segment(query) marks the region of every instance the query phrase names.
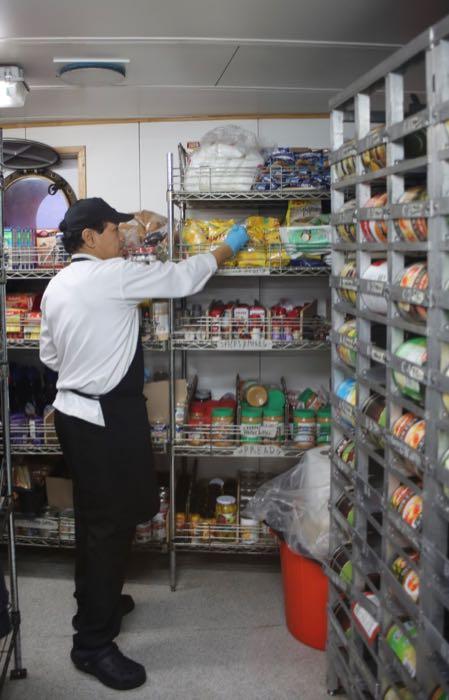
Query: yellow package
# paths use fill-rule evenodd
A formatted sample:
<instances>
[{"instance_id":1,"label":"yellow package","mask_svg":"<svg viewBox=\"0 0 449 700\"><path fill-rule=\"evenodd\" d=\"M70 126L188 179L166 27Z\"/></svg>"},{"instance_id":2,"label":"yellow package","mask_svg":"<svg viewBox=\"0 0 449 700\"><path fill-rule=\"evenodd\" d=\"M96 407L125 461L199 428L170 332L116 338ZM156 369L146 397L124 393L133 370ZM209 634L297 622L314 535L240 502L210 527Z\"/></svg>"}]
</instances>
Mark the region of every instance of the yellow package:
<instances>
[{"instance_id":1,"label":"yellow package","mask_svg":"<svg viewBox=\"0 0 449 700\"><path fill-rule=\"evenodd\" d=\"M233 268L237 266L237 262L235 257L233 257L222 263L221 267L232 268ZM208 251L206 252L212 252L217 249L223 245L223 241L215 241L217 242L209 243L208 246Z\"/></svg>"},{"instance_id":2,"label":"yellow package","mask_svg":"<svg viewBox=\"0 0 449 700\"><path fill-rule=\"evenodd\" d=\"M185 223L182 232L182 242L187 245L189 252L193 254L195 253L204 252L208 247L208 221L188 219Z\"/></svg>"},{"instance_id":3,"label":"yellow package","mask_svg":"<svg viewBox=\"0 0 449 700\"><path fill-rule=\"evenodd\" d=\"M223 241L226 237L231 227L235 225L235 220L231 219L221 220L223 219L213 219L208 222L208 233L209 241L212 242Z\"/></svg>"},{"instance_id":4,"label":"yellow package","mask_svg":"<svg viewBox=\"0 0 449 700\"><path fill-rule=\"evenodd\" d=\"M321 201L307 199L296 201L289 201L286 218L286 226L303 225L316 217L320 216L322 212L322 206Z\"/></svg>"},{"instance_id":5,"label":"yellow package","mask_svg":"<svg viewBox=\"0 0 449 700\"><path fill-rule=\"evenodd\" d=\"M251 240L260 244L274 237L279 237L279 227L280 225L279 220L273 217L251 216L246 219L245 223L247 230L247 232Z\"/></svg>"},{"instance_id":6,"label":"yellow package","mask_svg":"<svg viewBox=\"0 0 449 700\"><path fill-rule=\"evenodd\" d=\"M290 257L284 248L280 246L273 246L267 248L267 265L270 267L274 267L278 268L283 267L287 267L290 262Z\"/></svg>"},{"instance_id":7,"label":"yellow package","mask_svg":"<svg viewBox=\"0 0 449 700\"><path fill-rule=\"evenodd\" d=\"M236 257L237 265L240 268L251 268L266 267L266 251L264 247L250 247L246 250L243 250L238 253Z\"/></svg>"}]
</instances>

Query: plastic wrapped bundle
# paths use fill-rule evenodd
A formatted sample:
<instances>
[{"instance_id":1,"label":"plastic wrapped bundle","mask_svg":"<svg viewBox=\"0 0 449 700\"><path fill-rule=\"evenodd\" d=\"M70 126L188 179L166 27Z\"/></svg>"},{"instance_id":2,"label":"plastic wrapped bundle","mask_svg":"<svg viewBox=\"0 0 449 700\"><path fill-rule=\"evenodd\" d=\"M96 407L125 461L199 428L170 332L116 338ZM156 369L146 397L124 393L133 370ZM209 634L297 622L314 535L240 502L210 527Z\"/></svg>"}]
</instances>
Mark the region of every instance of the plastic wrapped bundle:
<instances>
[{"instance_id":1,"label":"plastic wrapped bundle","mask_svg":"<svg viewBox=\"0 0 449 700\"><path fill-rule=\"evenodd\" d=\"M328 503L330 495L330 463L328 451L321 448L315 448L307 451L302 460L295 467L264 484L257 492L244 511L244 516L265 521L274 530L282 535L291 549L301 554L323 561L327 561L329 546L329 516Z\"/></svg>"},{"instance_id":2,"label":"plastic wrapped bundle","mask_svg":"<svg viewBox=\"0 0 449 700\"><path fill-rule=\"evenodd\" d=\"M208 132L202 139L200 148L192 154L184 178L183 189L189 192L224 192L247 191L251 190L258 168L264 163L259 145L255 134L234 125L219 127Z\"/></svg>"}]
</instances>

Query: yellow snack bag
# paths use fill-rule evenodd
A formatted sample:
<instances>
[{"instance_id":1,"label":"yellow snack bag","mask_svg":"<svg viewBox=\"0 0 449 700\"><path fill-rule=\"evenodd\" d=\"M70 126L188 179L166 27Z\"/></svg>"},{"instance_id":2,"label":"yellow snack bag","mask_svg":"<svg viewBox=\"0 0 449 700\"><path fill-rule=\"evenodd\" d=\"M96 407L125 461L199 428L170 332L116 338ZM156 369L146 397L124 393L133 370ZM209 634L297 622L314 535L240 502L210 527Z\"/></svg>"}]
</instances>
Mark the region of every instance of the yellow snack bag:
<instances>
[{"instance_id":1,"label":"yellow snack bag","mask_svg":"<svg viewBox=\"0 0 449 700\"><path fill-rule=\"evenodd\" d=\"M266 267L266 252L265 247L252 247L252 246L247 249L239 252L236 257L237 265L240 268L251 268Z\"/></svg>"},{"instance_id":2,"label":"yellow snack bag","mask_svg":"<svg viewBox=\"0 0 449 700\"><path fill-rule=\"evenodd\" d=\"M267 242L267 238L275 236L279 236L279 227L280 225L279 220L273 217L251 216L247 218L245 223L250 239L256 243L260 243Z\"/></svg>"},{"instance_id":3,"label":"yellow snack bag","mask_svg":"<svg viewBox=\"0 0 449 700\"><path fill-rule=\"evenodd\" d=\"M235 224L235 219L213 219L208 222L208 237L210 242L222 241L224 240L231 227Z\"/></svg>"},{"instance_id":4,"label":"yellow snack bag","mask_svg":"<svg viewBox=\"0 0 449 700\"><path fill-rule=\"evenodd\" d=\"M202 252L207 249L208 243L208 221L188 219L185 223L182 232L182 242L187 245L190 254Z\"/></svg>"},{"instance_id":5,"label":"yellow snack bag","mask_svg":"<svg viewBox=\"0 0 449 700\"><path fill-rule=\"evenodd\" d=\"M275 245L267 247L267 265L270 267L276 267L276 268L289 266L290 261L290 257L286 251L282 246Z\"/></svg>"}]
</instances>

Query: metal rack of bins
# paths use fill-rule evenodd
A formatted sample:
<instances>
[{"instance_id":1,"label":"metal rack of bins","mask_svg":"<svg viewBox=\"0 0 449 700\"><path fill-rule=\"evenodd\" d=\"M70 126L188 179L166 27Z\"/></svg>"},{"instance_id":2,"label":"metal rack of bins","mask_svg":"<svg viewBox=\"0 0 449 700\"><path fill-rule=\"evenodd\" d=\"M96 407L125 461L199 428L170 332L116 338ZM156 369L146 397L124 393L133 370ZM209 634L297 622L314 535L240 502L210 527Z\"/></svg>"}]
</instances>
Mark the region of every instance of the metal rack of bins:
<instances>
[{"instance_id":1,"label":"metal rack of bins","mask_svg":"<svg viewBox=\"0 0 449 700\"><path fill-rule=\"evenodd\" d=\"M449 569L449 462L445 457L449 444L448 393L449 324L449 16L427 30L331 100L331 143L333 248L332 253L332 392L333 412L331 514L331 554L339 547L346 551L350 573L343 576L331 555L329 570L330 585L328 689L331 695L341 686L350 698L406 697L424 699L449 697L449 591L446 580ZM407 74L419 65L422 71L427 103L416 114L405 114ZM405 412L413 413L423 429L420 442L414 448L392 429ZM428 287L409 289L402 278L403 270L415 262L427 265ZM426 339L427 361L397 356L403 340L416 337ZM363 409L369 396L377 393L385 403L383 425L376 424ZM414 505L413 517L405 518L406 506L395 508L392 497L399 485L405 487ZM424 183L428 197L409 203L400 201L411 180ZM419 133L425 137L426 152L407 158L404 139ZM386 240L366 240L366 220L383 222ZM374 259L386 260L386 276L380 280L367 280L366 271ZM392 566L399 556L414 582L413 592L396 576ZM343 380L355 379L355 406L338 396ZM367 201L382 183L386 192L385 205L367 210ZM372 171L364 154L380 145L386 158ZM414 231L422 224L424 233L413 240L402 235L398 220L409 220ZM354 440L354 467L342 459L341 440ZM385 101L385 124L374 129L371 118L381 99ZM365 302L369 294L383 298L386 314L374 313ZM356 338L342 338L339 330L348 317L355 319ZM353 507L350 523L337 504L343 493ZM398 304L421 308L419 320L400 313ZM349 258L355 262L355 273L350 280L341 277L342 268ZM356 609L369 616L373 638L360 626ZM352 367L341 361L341 345L356 352ZM355 121L355 138L345 142L346 122ZM401 386L415 386L417 396L404 396L397 382L399 373ZM385 343L378 347L373 332L382 325ZM355 305L340 297L342 288L354 292ZM355 240L341 235L341 227L355 227ZM348 199L356 198L353 207L341 209ZM398 651L397 640L401 638L403 651Z\"/></svg>"},{"instance_id":2,"label":"metal rack of bins","mask_svg":"<svg viewBox=\"0 0 449 700\"><path fill-rule=\"evenodd\" d=\"M175 166L173 154L167 153L167 196L169 239L169 256L172 261L185 257L181 241L176 243L175 211L181 222L185 220L187 212L197 209L201 211L208 210L244 208L252 207L258 209L282 205L290 200L311 199L317 201L330 199L329 190L299 189L280 189L263 192L252 190L243 192L223 191L212 191L207 186L199 191L188 191L185 176L185 163L181 157L179 165ZM170 301L170 399L171 431L169 443L170 459L170 504L176 503L176 458L182 456L217 458L232 455L236 448L224 450L191 447L175 436L175 400L174 381L177 374L186 379L187 367L187 353L191 351L228 352L251 352L257 355L263 352L306 352L329 349L329 342L325 340L310 340L294 343L230 343L229 347L213 341L188 341L179 331L179 319L175 315L175 303ZM272 537L261 536L256 544L249 545L240 537L238 526L228 533L228 538L224 542L220 534L201 538L195 537L193 532L176 537L176 510L173 506L170 511L169 539L170 557L170 577L172 590L176 588L176 552L182 550L200 551L210 553L227 551L233 553L273 554L278 550ZM275 278L284 277L302 279L319 278L324 284L328 283L330 268L323 264L317 267L292 267L282 264L272 267L268 263L266 267L253 269L225 268L218 271L217 276ZM249 455L238 453L240 457L290 459L298 457L298 449L286 443L285 448L274 448L269 445L261 445ZM214 176L212 171L206 179L212 181Z\"/></svg>"}]
</instances>

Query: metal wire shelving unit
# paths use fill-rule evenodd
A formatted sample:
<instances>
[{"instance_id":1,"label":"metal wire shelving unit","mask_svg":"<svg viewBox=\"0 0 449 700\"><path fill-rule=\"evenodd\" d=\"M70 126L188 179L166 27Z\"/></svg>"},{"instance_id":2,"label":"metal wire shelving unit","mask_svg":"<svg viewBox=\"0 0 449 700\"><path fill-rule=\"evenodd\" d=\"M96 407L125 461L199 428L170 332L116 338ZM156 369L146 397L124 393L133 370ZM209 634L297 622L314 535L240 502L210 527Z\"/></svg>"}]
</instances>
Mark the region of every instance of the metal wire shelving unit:
<instances>
[{"instance_id":1,"label":"metal wire shelving unit","mask_svg":"<svg viewBox=\"0 0 449 700\"><path fill-rule=\"evenodd\" d=\"M429 29L331 100L332 226L332 356L333 410L331 515L330 601L329 605L328 690L333 695L341 686L349 698L382 700L388 690L422 700L449 696L449 597L446 591L449 568L449 466L446 455L449 445L447 409L449 347L447 290L449 277L449 17ZM419 65L425 77L426 104L417 114L405 115L406 71ZM426 288L402 286L403 271L414 263L427 265L428 283ZM424 361L397 355L403 341L415 338L425 339L427 355ZM396 423L408 412L421 430L419 442L410 443ZM426 152L414 158L405 156L404 137L420 134L426 144ZM363 277L374 260L387 260L387 279L368 281ZM366 221L384 224L387 239L375 243L366 241ZM383 413L382 426L366 415L366 401L376 393ZM385 126L372 130L372 104L385 98ZM425 185L427 196L420 201L399 202L411 184ZM343 380L356 380L356 405L338 395ZM373 187L387 190L387 203L381 207L366 207ZM353 468L341 458L342 440L354 440L355 462ZM355 140L344 143L345 123L349 113L355 113ZM382 147L384 161L369 170L367 150ZM382 315L368 308L367 294L386 300ZM338 332L347 318L355 319L356 335L350 338ZM356 353L354 367L342 363L340 346ZM356 275L350 279L340 275L347 260L355 261ZM351 525L340 507L342 492L352 505ZM354 604L362 605L365 629L357 623ZM341 237L342 226L353 227L355 239ZM401 237L401 223L421 235ZM382 326L386 344L376 342L375 331ZM355 208L341 210L347 199L355 199ZM401 382L417 390L404 396ZM369 591L376 596L376 607L366 600ZM407 571L407 578L402 578L395 566ZM347 299L346 291L355 295L353 305ZM368 642L367 624L373 632L373 639ZM342 575L343 567L350 567L350 576Z\"/></svg>"},{"instance_id":2,"label":"metal wire shelving unit","mask_svg":"<svg viewBox=\"0 0 449 700\"><path fill-rule=\"evenodd\" d=\"M196 172L187 172L185 159L181 148L179 155L179 167L175 167L172 153L167 154L167 193L169 236L169 257L173 260L182 260L192 254L205 251L184 244L176 238L175 209L182 223L194 209L216 211L221 209L278 208L292 200L304 199L317 201L329 200L329 192L324 189L278 187L261 191L250 187L245 191L215 191L216 178L225 176L227 183L238 178L229 178L229 173L216 173L215 169L201 168ZM186 319L175 314L175 305L170 303L170 375L172 379L170 395L171 413L171 426L175 426L175 407L174 383L180 357L181 376L186 377L187 353L191 351L272 353L309 353L329 349L328 326L319 328L317 322L305 319L301 332L281 340L274 340L268 327L261 328L254 339L249 328L247 338L215 337L211 329L211 319L206 317ZM198 444L190 444L188 425L177 435L172 427L170 440L170 503L176 503L176 461L178 457L207 457L211 459L230 457L241 459L249 458L294 459L303 454L290 440L281 445L255 444L241 444L236 438L240 426L230 427L229 445L214 446L213 440ZM170 513L170 576L172 590L176 588L176 552L184 550L201 552L244 553L257 555L276 553L278 545L271 535L259 535L256 542L243 542L238 526L223 533L205 524L200 532L197 527L179 532L176 527L176 515L173 508ZM281 277L314 278L328 280L330 269L328 265L306 266L286 263L290 256L283 246L277 245L260 253L266 254L266 265L253 268L225 267L216 272L219 277L277 278ZM244 177L254 178L254 169ZM193 191L188 187L193 181L196 185ZM278 181L285 182L282 173Z\"/></svg>"},{"instance_id":3,"label":"metal wire shelving unit","mask_svg":"<svg viewBox=\"0 0 449 700\"><path fill-rule=\"evenodd\" d=\"M22 653L20 629L20 616L17 573L15 532L14 528L13 487L11 449L9 430L9 419L10 415L8 381L8 362L6 328L5 320L6 316L6 277L4 273L3 228L4 176L2 168L3 158L3 133L0 128L0 231L1 235L0 248L0 316L2 320L0 327L0 372L1 394L1 420L4 427L2 438L3 453L0 466L1 482L6 492L1 508L2 522L2 538L5 527L8 553L10 580L10 614L12 626L12 632L1 642L0 655L0 693L6 679L11 659L13 658L13 668L10 673L11 679L21 679L26 677L27 673L22 662Z\"/></svg>"}]
</instances>

